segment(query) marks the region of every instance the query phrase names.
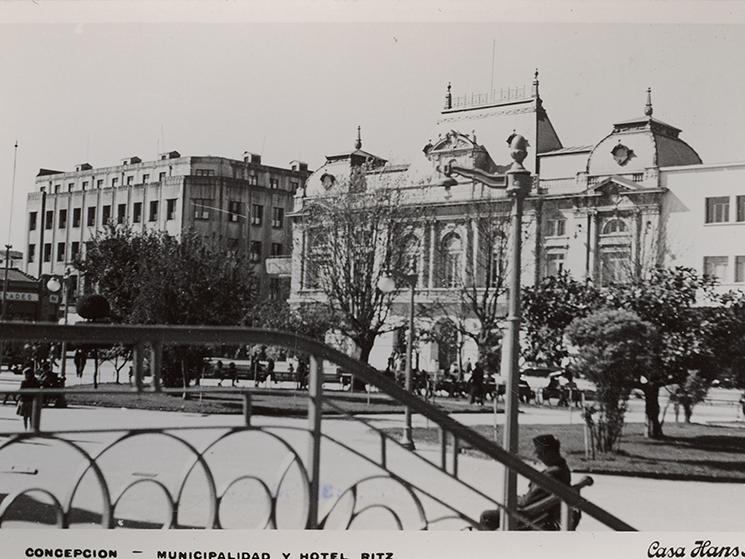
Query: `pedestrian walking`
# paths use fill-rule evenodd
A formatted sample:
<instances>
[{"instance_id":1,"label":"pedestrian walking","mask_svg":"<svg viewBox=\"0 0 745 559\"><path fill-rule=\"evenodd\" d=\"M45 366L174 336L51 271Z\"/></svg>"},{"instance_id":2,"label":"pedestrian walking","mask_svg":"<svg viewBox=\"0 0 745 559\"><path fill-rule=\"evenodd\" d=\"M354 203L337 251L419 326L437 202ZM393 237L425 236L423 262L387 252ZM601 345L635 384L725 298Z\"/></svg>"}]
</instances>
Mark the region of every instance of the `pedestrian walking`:
<instances>
[{"instance_id":1,"label":"pedestrian walking","mask_svg":"<svg viewBox=\"0 0 745 559\"><path fill-rule=\"evenodd\" d=\"M238 383L238 374L236 366L234 362L230 362L227 369L228 375L231 380L231 386L235 387Z\"/></svg>"},{"instance_id":2,"label":"pedestrian walking","mask_svg":"<svg viewBox=\"0 0 745 559\"><path fill-rule=\"evenodd\" d=\"M86 365L87 359L87 355L86 351L79 347L74 354L74 363L76 370L76 375L78 379L82 379L83 373Z\"/></svg>"},{"instance_id":3,"label":"pedestrian walking","mask_svg":"<svg viewBox=\"0 0 745 559\"><path fill-rule=\"evenodd\" d=\"M33 410L34 395L26 394L20 394L17 406L17 414L23 418L24 430L26 430L31 427ZM37 379L32 369L27 367L24 371L24 380L21 380L20 389L36 389L41 388L41 384Z\"/></svg>"},{"instance_id":4,"label":"pedestrian walking","mask_svg":"<svg viewBox=\"0 0 745 559\"><path fill-rule=\"evenodd\" d=\"M268 378L273 384L276 383L276 379L274 370L275 368L275 361L271 358L269 358L268 361L267 366L267 370Z\"/></svg>"},{"instance_id":5,"label":"pedestrian walking","mask_svg":"<svg viewBox=\"0 0 745 559\"><path fill-rule=\"evenodd\" d=\"M218 360L216 364L215 375L218 380L218 386L222 386L222 383L224 379L224 375L223 364L221 360Z\"/></svg>"},{"instance_id":6,"label":"pedestrian walking","mask_svg":"<svg viewBox=\"0 0 745 559\"><path fill-rule=\"evenodd\" d=\"M477 362L473 369L470 381L471 383L471 396L470 403L472 404L477 403L482 406L484 402L483 392L484 372L481 362Z\"/></svg>"}]
</instances>

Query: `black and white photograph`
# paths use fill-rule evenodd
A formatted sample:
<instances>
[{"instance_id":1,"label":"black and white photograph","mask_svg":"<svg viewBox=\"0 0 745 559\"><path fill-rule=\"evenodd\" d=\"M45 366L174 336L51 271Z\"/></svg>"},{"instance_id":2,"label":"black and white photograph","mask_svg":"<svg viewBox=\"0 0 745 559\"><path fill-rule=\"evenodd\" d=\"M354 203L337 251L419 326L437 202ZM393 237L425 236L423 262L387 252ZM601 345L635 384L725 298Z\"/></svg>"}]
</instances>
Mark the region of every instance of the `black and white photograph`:
<instances>
[{"instance_id":1,"label":"black and white photograph","mask_svg":"<svg viewBox=\"0 0 745 559\"><path fill-rule=\"evenodd\" d=\"M446 531L462 546L511 536L475 532L577 532L681 533L678 538L636 540L641 557L745 557L745 543L711 536L745 532L745 105L744 101L745 4L689 2L683 14L670 3L423 2L53 2L40 0L0 5L0 526L6 529L375 530L369 553L296 559L402 559L386 547L385 532ZM24 542L19 557L107 557L105 535L89 555L55 555L57 548ZM269 557L248 546L221 551L223 559L281 559L279 546ZM148 557L136 538L122 539L118 557ZM219 559L203 549L184 559Z\"/></svg>"}]
</instances>

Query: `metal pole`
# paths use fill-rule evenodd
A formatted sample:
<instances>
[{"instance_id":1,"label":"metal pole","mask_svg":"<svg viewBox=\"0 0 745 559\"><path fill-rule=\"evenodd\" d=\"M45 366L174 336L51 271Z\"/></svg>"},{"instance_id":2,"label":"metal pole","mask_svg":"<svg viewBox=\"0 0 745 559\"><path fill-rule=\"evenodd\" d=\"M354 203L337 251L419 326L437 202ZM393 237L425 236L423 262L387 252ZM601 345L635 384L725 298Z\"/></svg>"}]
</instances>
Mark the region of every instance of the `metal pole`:
<instances>
[{"instance_id":1,"label":"metal pole","mask_svg":"<svg viewBox=\"0 0 745 559\"><path fill-rule=\"evenodd\" d=\"M68 325L68 316L69 290L70 270L68 266L64 276L63 293L64 325ZM63 340L61 347L61 375L63 382L66 380L66 368L67 346L67 342Z\"/></svg>"},{"instance_id":2,"label":"metal pole","mask_svg":"<svg viewBox=\"0 0 745 559\"><path fill-rule=\"evenodd\" d=\"M407 340L407 354L405 370L405 390L410 394L412 390L412 368L413 346L413 333L414 327L416 276L410 278L410 302L409 325ZM410 450L415 450L415 445L412 436L412 419L410 406L405 406L405 421L403 437L401 444L406 448Z\"/></svg>"},{"instance_id":3,"label":"metal pole","mask_svg":"<svg viewBox=\"0 0 745 559\"><path fill-rule=\"evenodd\" d=\"M9 270L9 266L10 250L12 245L6 243L4 277L2 296L2 303L0 309L0 320L5 320L6 314L7 302L8 286L9 280L8 276ZM5 353L5 341L0 339L0 367L1 369Z\"/></svg>"},{"instance_id":4,"label":"metal pole","mask_svg":"<svg viewBox=\"0 0 745 559\"><path fill-rule=\"evenodd\" d=\"M308 462L308 467L310 476L308 524L305 529L318 529L319 516L320 482L320 460L321 438L321 427L323 399L323 382L322 361L319 357L311 354L310 359L308 421L308 428L311 434Z\"/></svg>"},{"instance_id":5,"label":"metal pole","mask_svg":"<svg viewBox=\"0 0 745 559\"><path fill-rule=\"evenodd\" d=\"M510 260L509 313L507 320L507 330L503 347L503 358L502 365L506 370L505 419L503 448L514 454L518 454L519 447L518 428L519 365L520 297L520 274L521 270L522 230L521 226L523 203L526 192L523 187L523 180L530 179L529 171L508 171L508 194L513 196L510 233L512 241L512 251ZM517 507L517 474L509 468L504 469L504 506L501 525L504 530L517 530L517 519L506 511L514 511Z\"/></svg>"}]
</instances>

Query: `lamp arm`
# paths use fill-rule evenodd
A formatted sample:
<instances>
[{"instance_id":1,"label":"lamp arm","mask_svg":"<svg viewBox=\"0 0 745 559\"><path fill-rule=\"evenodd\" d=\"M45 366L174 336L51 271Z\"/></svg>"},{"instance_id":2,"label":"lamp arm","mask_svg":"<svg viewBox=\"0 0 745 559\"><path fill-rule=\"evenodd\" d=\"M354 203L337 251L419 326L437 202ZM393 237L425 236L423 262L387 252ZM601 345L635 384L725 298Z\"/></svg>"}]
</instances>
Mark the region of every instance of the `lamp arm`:
<instances>
[{"instance_id":1,"label":"lamp arm","mask_svg":"<svg viewBox=\"0 0 745 559\"><path fill-rule=\"evenodd\" d=\"M471 168L448 164L444 168L444 173L447 177L454 173L481 183L490 188L499 189L507 189L507 176L503 174L491 174L479 169Z\"/></svg>"}]
</instances>

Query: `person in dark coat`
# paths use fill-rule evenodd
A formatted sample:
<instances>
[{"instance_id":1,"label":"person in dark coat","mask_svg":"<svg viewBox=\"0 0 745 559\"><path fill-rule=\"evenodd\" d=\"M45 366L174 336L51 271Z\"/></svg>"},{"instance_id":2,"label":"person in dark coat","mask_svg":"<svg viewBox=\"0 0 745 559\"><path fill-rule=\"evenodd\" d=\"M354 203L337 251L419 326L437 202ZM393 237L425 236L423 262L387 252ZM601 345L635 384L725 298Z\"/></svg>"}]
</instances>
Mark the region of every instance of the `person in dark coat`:
<instances>
[{"instance_id":1,"label":"person in dark coat","mask_svg":"<svg viewBox=\"0 0 745 559\"><path fill-rule=\"evenodd\" d=\"M230 362L227 369L228 375L231 380L231 386L235 387L238 383L238 372L236 366L234 362Z\"/></svg>"},{"instance_id":2,"label":"person in dark coat","mask_svg":"<svg viewBox=\"0 0 745 559\"><path fill-rule=\"evenodd\" d=\"M218 360L216 364L215 373L216 378L218 379L218 386L221 386L225 376L223 366L222 360Z\"/></svg>"},{"instance_id":3,"label":"person in dark coat","mask_svg":"<svg viewBox=\"0 0 745 559\"><path fill-rule=\"evenodd\" d=\"M31 418L33 411L33 407L34 395L22 394L19 397L17 407L17 414L23 418L24 429L27 430L31 425ZM21 381L20 385L20 389L30 389L41 388L41 384L37 379L32 369L27 367L24 371L24 380Z\"/></svg>"},{"instance_id":4,"label":"person in dark coat","mask_svg":"<svg viewBox=\"0 0 745 559\"><path fill-rule=\"evenodd\" d=\"M76 370L76 376L81 379L85 368L87 360L87 356L86 352L82 348L78 348L74 354L74 363Z\"/></svg>"},{"instance_id":5,"label":"person in dark coat","mask_svg":"<svg viewBox=\"0 0 745 559\"><path fill-rule=\"evenodd\" d=\"M473 369L471 376L471 396L470 403L472 404L477 402L482 406L484 402L483 392L484 372L481 362L477 362Z\"/></svg>"},{"instance_id":6,"label":"person in dark coat","mask_svg":"<svg viewBox=\"0 0 745 559\"><path fill-rule=\"evenodd\" d=\"M566 485L571 487L571 472L565 460L560 453L560 441L550 434L543 434L534 438L533 442L536 456L545 466L542 473ZM518 498L518 514L522 508L542 500L552 494L533 482L531 482L527 492ZM547 519L541 520L540 529L545 530L560 530L561 503L558 503L548 511ZM479 526L479 530L495 530L499 528L500 516L500 510L487 510L481 514ZM529 526L523 526L518 529L533 529ZM532 520L528 516L527 520Z\"/></svg>"}]
</instances>

